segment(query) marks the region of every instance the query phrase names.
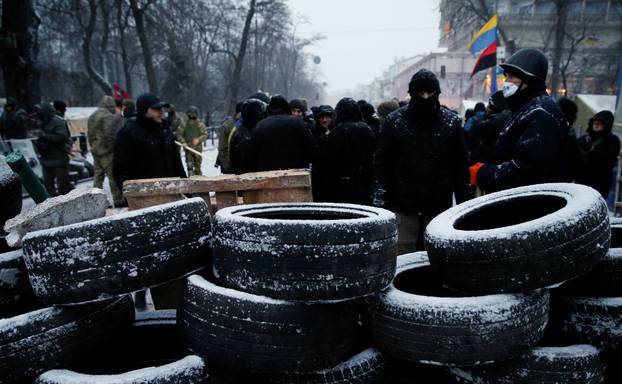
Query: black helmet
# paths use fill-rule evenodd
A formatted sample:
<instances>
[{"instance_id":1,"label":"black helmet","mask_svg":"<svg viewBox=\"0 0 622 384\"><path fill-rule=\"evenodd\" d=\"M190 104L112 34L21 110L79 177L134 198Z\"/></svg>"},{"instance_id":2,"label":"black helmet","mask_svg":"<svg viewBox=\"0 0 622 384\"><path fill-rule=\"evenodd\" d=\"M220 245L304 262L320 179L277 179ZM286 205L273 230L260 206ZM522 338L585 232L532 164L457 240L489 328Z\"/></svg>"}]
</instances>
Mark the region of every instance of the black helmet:
<instances>
[{"instance_id":1,"label":"black helmet","mask_svg":"<svg viewBox=\"0 0 622 384\"><path fill-rule=\"evenodd\" d=\"M515 53L505 62L499 65L504 71L512 74L524 81L535 80L545 83L548 70L548 61L545 55L540 50L532 48L523 48Z\"/></svg>"},{"instance_id":2,"label":"black helmet","mask_svg":"<svg viewBox=\"0 0 622 384\"><path fill-rule=\"evenodd\" d=\"M187 109L186 114L190 115L191 114L198 116L199 112L198 108L195 106L189 106Z\"/></svg>"},{"instance_id":3,"label":"black helmet","mask_svg":"<svg viewBox=\"0 0 622 384\"><path fill-rule=\"evenodd\" d=\"M266 109L266 103L258 99L251 98L244 101L241 110L241 115L243 120L243 124L250 129L251 129L261 120L265 117Z\"/></svg>"}]
</instances>

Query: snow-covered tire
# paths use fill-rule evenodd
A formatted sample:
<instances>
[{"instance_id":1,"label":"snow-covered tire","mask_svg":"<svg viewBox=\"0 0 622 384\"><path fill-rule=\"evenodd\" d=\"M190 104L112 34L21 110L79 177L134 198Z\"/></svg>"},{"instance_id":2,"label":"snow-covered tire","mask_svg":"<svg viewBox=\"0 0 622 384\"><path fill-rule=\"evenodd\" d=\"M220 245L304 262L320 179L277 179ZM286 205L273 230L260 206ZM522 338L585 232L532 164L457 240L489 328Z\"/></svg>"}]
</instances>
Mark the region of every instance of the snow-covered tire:
<instances>
[{"instance_id":1,"label":"snow-covered tire","mask_svg":"<svg viewBox=\"0 0 622 384\"><path fill-rule=\"evenodd\" d=\"M290 204L264 204L229 207L218 211L215 216L214 241L214 270L220 284L250 293L288 300L333 300L363 296L377 291L388 285L394 275L397 244L397 228L394 214L384 209L350 204L312 203L294 203Z\"/></svg>"},{"instance_id":2,"label":"snow-covered tire","mask_svg":"<svg viewBox=\"0 0 622 384\"><path fill-rule=\"evenodd\" d=\"M277 376L275 375L265 378L260 381L271 384L344 384L348 383L371 384L380 384L385 383L385 360L380 351L372 347L365 350L355 355L349 359L333 367L314 372L304 373L291 373Z\"/></svg>"},{"instance_id":3,"label":"snow-covered tire","mask_svg":"<svg viewBox=\"0 0 622 384\"><path fill-rule=\"evenodd\" d=\"M622 297L577 297L560 295L552 298L552 310L553 314L551 328L559 331L564 339L573 342L587 343L598 346L616 348L622 348Z\"/></svg>"},{"instance_id":4,"label":"snow-covered tire","mask_svg":"<svg viewBox=\"0 0 622 384\"><path fill-rule=\"evenodd\" d=\"M603 297L622 297L622 248L610 248L605 258L592 270L584 275L563 284L560 290L566 294L576 296Z\"/></svg>"},{"instance_id":5,"label":"snow-covered tire","mask_svg":"<svg viewBox=\"0 0 622 384\"><path fill-rule=\"evenodd\" d=\"M0 318L5 318L28 312L40 305L31 288L21 248L7 253L0 254Z\"/></svg>"},{"instance_id":6,"label":"snow-covered tire","mask_svg":"<svg viewBox=\"0 0 622 384\"><path fill-rule=\"evenodd\" d=\"M192 355L171 363L160 366L141 369L119 374L105 375L95 375L83 374L68 370L51 370L41 375L35 382L35 384L167 384L171 383L180 384L197 384L206 383L209 376L208 368L202 358Z\"/></svg>"},{"instance_id":7,"label":"snow-covered tire","mask_svg":"<svg viewBox=\"0 0 622 384\"><path fill-rule=\"evenodd\" d=\"M19 214L22 208L22 186L18 177L10 168L2 156L0 159L0 195L2 198L0 204L0 232L4 226L6 220L10 219Z\"/></svg>"},{"instance_id":8,"label":"snow-covered tire","mask_svg":"<svg viewBox=\"0 0 622 384\"><path fill-rule=\"evenodd\" d=\"M523 294L501 294L476 297L458 297L439 286L438 277L428 264L416 263L399 271L390 287L367 299L366 322L374 345L383 351L402 359L444 365L469 366L508 359L519 356L539 341L544 333L548 317L549 295L546 289Z\"/></svg>"},{"instance_id":9,"label":"snow-covered tire","mask_svg":"<svg viewBox=\"0 0 622 384\"><path fill-rule=\"evenodd\" d=\"M71 308L49 307L6 319L0 319L0 383L10 383L21 380L34 379L41 373L78 359L82 355L89 352L100 343L114 336L120 329L130 326L134 319L134 308L132 298L128 296L123 298Z\"/></svg>"},{"instance_id":10,"label":"snow-covered tire","mask_svg":"<svg viewBox=\"0 0 622 384\"><path fill-rule=\"evenodd\" d=\"M609 247L610 229L607 207L605 202L597 191L583 185L558 183L534 185L497 192L474 199L453 207L434 218L427 227L425 241L431 265L441 273L441 278L447 286L468 293L524 292L556 284L580 275L592 269L604 258Z\"/></svg>"},{"instance_id":11,"label":"snow-covered tire","mask_svg":"<svg viewBox=\"0 0 622 384\"><path fill-rule=\"evenodd\" d=\"M355 341L357 313L353 302L311 303L279 300L250 294L218 286L198 275L192 275L187 279L181 306L178 312L178 320L182 341L196 354L204 357L209 361L236 368L269 373L278 373L292 371L311 371L333 366L352 353Z\"/></svg>"},{"instance_id":12,"label":"snow-covered tire","mask_svg":"<svg viewBox=\"0 0 622 384\"><path fill-rule=\"evenodd\" d=\"M43 301L50 304L70 304L105 299L150 287L184 276L207 266L210 260L210 217L205 202L200 198L194 198L61 227L29 233L23 239L24 255L34 293Z\"/></svg>"},{"instance_id":13,"label":"snow-covered tire","mask_svg":"<svg viewBox=\"0 0 622 384\"><path fill-rule=\"evenodd\" d=\"M584 344L559 347L535 347L519 358L495 364L491 364L470 368L450 368L450 372L454 374L458 383L493 384L512 384L516 383L533 384L598 384L603 382L605 371L605 363L602 350L591 345Z\"/></svg>"}]
</instances>

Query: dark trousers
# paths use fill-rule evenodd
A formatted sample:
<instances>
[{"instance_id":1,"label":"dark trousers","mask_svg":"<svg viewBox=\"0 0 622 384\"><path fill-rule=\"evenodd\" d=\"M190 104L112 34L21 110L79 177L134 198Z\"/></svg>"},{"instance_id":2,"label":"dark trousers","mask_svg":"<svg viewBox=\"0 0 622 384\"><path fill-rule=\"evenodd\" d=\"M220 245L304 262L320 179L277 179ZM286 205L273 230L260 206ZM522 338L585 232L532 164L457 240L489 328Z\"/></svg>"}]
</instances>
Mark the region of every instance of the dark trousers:
<instances>
[{"instance_id":1,"label":"dark trousers","mask_svg":"<svg viewBox=\"0 0 622 384\"><path fill-rule=\"evenodd\" d=\"M51 167L47 166L43 166L43 172L44 184L50 196L56 196L63 195L74 189L70 182L68 173L69 169L68 164L67 165Z\"/></svg>"}]
</instances>

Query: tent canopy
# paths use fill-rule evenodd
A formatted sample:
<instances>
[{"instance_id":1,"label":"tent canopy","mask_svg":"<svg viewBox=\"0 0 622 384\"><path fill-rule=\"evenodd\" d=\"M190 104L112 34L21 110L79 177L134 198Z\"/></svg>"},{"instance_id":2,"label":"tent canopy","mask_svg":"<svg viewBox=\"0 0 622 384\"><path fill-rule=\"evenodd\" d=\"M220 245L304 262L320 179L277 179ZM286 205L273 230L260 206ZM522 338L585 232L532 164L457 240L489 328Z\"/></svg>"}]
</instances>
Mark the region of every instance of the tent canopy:
<instances>
[{"instance_id":1,"label":"tent canopy","mask_svg":"<svg viewBox=\"0 0 622 384\"><path fill-rule=\"evenodd\" d=\"M72 136L78 135L82 132L87 133L87 126L88 118L98 109L95 107L68 107L65 114L65 119L69 127L70 132Z\"/></svg>"},{"instance_id":2,"label":"tent canopy","mask_svg":"<svg viewBox=\"0 0 622 384\"><path fill-rule=\"evenodd\" d=\"M580 94L577 94L575 100L578 108L577 119L575 123L576 127L580 128L580 132L585 132L588 126L589 119L598 112L604 110L608 110L615 114L615 102L616 96L612 95L581 94Z\"/></svg>"}]
</instances>

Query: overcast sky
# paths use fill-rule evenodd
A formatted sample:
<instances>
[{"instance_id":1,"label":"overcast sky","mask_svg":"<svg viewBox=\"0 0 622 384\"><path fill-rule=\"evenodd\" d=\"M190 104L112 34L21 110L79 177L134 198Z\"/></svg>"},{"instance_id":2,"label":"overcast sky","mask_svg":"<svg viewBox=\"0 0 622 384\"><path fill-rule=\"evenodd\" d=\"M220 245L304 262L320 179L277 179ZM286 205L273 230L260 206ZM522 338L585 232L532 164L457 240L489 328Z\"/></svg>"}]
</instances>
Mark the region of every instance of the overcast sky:
<instances>
[{"instance_id":1,"label":"overcast sky","mask_svg":"<svg viewBox=\"0 0 622 384\"><path fill-rule=\"evenodd\" d=\"M331 92L353 88L360 83L370 83L393 63L395 58L407 57L429 52L438 46L440 15L438 9L439 0L288 0L292 13L308 18L308 24L299 24L297 28L299 36L307 37L315 33L325 35L325 39L308 48L308 52L321 57L319 67Z\"/></svg>"}]
</instances>

